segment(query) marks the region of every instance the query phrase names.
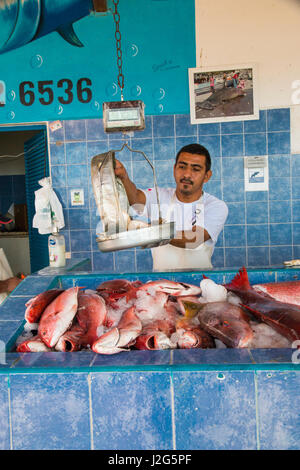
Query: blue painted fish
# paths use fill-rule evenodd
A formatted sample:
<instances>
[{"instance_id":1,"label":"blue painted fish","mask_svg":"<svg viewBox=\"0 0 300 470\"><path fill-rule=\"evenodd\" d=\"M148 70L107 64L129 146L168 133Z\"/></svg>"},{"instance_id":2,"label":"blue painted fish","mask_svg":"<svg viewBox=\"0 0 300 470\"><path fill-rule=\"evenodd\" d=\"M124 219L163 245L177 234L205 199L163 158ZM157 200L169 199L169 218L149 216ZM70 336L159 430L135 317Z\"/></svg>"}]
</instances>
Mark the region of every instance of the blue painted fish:
<instances>
[{"instance_id":1,"label":"blue painted fish","mask_svg":"<svg viewBox=\"0 0 300 470\"><path fill-rule=\"evenodd\" d=\"M15 49L50 33L56 31L68 42L73 45L79 47L83 47L82 43L77 36L73 28L73 23L84 17L89 15L92 11L104 11L97 6L95 0L2 0L0 3L0 53Z\"/></svg>"}]
</instances>

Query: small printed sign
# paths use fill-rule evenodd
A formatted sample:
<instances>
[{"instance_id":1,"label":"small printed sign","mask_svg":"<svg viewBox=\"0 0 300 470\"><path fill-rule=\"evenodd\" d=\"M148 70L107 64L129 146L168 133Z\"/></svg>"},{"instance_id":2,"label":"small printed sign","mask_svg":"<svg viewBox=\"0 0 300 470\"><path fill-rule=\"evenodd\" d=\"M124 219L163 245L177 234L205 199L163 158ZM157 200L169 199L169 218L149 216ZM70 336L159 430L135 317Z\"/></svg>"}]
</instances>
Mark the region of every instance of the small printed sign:
<instances>
[{"instance_id":1,"label":"small printed sign","mask_svg":"<svg viewBox=\"0 0 300 470\"><path fill-rule=\"evenodd\" d=\"M76 190L71 190L71 205L74 206L80 206L84 205L84 190L82 189L74 189Z\"/></svg>"},{"instance_id":2,"label":"small printed sign","mask_svg":"<svg viewBox=\"0 0 300 470\"><path fill-rule=\"evenodd\" d=\"M268 160L267 156L255 156L253 157L245 157L244 162L244 171L245 187L245 191L268 191L269 184L268 183Z\"/></svg>"}]
</instances>

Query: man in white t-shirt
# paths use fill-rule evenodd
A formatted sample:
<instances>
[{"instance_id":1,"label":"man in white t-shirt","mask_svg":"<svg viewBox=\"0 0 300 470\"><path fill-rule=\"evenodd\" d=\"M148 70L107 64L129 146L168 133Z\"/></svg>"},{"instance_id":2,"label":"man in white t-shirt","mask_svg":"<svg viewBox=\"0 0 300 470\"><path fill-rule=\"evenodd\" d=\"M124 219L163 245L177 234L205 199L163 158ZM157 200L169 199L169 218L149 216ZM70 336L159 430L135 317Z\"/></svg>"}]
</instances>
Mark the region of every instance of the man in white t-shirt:
<instances>
[{"instance_id":1,"label":"man in white t-shirt","mask_svg":"<svg viewBox=\"0 0 300 470\"><path fill-rule=\"evenodd\" d=\"M177 154L173 173L177 188L158 188L162 219L166 222L175 221L176 236L169 244L152 248L153 266L154 271L212 268L211 257L219 235L225 223L228 213L227 205L217 198L203 191L203 186L211 177L211 159L208 150L200 144L191 144L183 147ZM158 220L158 212L156 196L156 191L152 188L144 191L137 188L129 178L126 170L120 161L116 161L115 174L122 180L131 206L144 207L150 220Z\"/></svg>"}]
</instances>

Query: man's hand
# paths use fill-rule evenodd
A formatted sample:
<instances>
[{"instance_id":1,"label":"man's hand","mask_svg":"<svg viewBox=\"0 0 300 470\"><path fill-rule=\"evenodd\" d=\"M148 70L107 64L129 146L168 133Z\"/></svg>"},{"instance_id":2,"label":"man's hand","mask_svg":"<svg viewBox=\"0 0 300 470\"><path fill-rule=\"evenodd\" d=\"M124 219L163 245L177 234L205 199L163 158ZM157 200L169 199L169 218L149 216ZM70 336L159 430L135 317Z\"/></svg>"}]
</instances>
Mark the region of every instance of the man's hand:
<instances>
[{"instance_id":1,"label":"man's hand","mask_svg":"<svg viewBox=\"0 0 300 470\"><path fill-rule=\"evenodd\" d=\"M179 248L183 248L194 249L196 248L204 242L211 238L206 230L201 227L195 226L191 230L181 231L177 231L174 239L170 241L170 244Z\"/></svg>"},{"instance_id":2,"label":"man's hand","mask_svg":"<svg viewBox=\"0 0 300 470\"><path fill-rule=\"evenodd\" d=\"M122 181L123 183L127 178L128 180L128 175L126 169L122 163L118 160L116 158L115 162L116 164L115 169L115 173L116 177L120 178Z\"/></svg>"}]
</instances>

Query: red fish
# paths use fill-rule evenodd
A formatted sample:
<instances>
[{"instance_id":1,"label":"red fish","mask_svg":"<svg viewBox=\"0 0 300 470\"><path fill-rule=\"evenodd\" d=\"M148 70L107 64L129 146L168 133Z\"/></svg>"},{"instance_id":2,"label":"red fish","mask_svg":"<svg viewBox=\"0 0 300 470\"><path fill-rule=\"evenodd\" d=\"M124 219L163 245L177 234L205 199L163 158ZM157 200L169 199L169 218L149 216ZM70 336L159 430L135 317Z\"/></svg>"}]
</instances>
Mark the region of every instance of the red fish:
<instances>
[{"instance_id":1,"label":"red fish","mask_svg":"<svg viewBox=\"0 0 300 470\"><path fill-rule=\"evenodd\" d=\"M195 320L191 319L183 318L178 321L176 327L177 344L179 348L183 349L202 348L215 348L215 343L213 337L208 333L197 325Z\"/></svg>"},{"instance_id":2,"label":"red fish","mask_svg":"<svg viewBox=\"0 0 300 470\"><path fill-rule=\"evenodd\" d=\"M231 282L225 285L226 289L237 295L241 300L243 306L253 313L255 317L267 324L291 341L300 339L300 308L295 305L289 303L279 302L266 294L260 293L250 286L247 272L245 267L242 267Z\"/></svg>"},{"instance_id":3,"label":"red fish","mask_svg":"<svg viewBox=\"0 0 300 470\"><path fill-rule=\"evenodd\" d=\"M82 339L84 336L84 331L79 325L75 325L69 330L64 333L59 339L55 347L56 351L72 352L80 350L82 346Z\"/></svg>"},{"instance_id":4,"label":"red fish","mask_svg":"<svg viewBox=\"0 0 300 470\"><path fill-rule=\"evenodd\" d=\"M246 318L245 314L241 308L228 302L210 302L202 305L198 315L198 319L201 327L205 330L212 336L218 339L230 348L240 348L247 347L253 336L253 332Z\"/></svg>"},{"instance_id":5,"label":"red fish","mask_svg":"<svg viewBox=\"0 0 300 470\"><path fill-rule=\"evenodd\" d=\"M134 307L129 307L123 314L117 326L105 333L98 339L94 342L92 346L92 350L97 353L104 354L113 354L118 353L122 351L128 351L128 348L134 344L136 338L138 337L142 330L142 325L140 320L136 315Z\"/></svg>"},{"instance_id":6,"label":"red fish","mask_svg":"<svg viewBox=\"0 0 300 470\"><path fill-rule=\"evenodd\" d=\"M142 282L137 280L138 281L131 282L125 279L114 279L109 281L105 281L99 285L96 289L99 294L105 299L108 305L114 307L115 301L121 298L126 297L127 300L135 296L135 292L137 288L139 288L142 284Z\"/></svg>"},{"instance_id":7,"label":"red fish","mask_svg":"<svg viewBox=\"0 0 300 470\"><path fill-rule=\"evenodd\" d=\"M51 348L55 346L59 339L66 331L70 326L76 314L78 305L78 287L73 287L66 290L57 297L44 311L41 317L38 330L39 336L47 346Z\"/></svg>"},{"instance_id":8,"label":"red fish","mask_svg":"<svg viewBox=\"0 0 300 470\"><path fill-rule=\"evenodd\" d=\"M148 282L139 287L139 290L145 290L151 292L160 291L175 297L180 296L190 296L197 295L201 294L201 288L198 286L185 283L177 282L163 279L163 280Z\"/></svg>"},{"instance_id":9,"label":"red fish","mask_svg":"<svg viewBox=\"0 0 300 470\"><path fill-rule=\"evenodd\" d=\"M51 350L52 349L48 348L38 335L36 335L19 344L16 349L17 352L46 352Z\"/></svg>"},{"instance_id":10,"label":"red fish","mask_svg":"<svg viewBox=\"0 0 300 470\"><path fill-rule=\"evenodd\" d=\"M293 304L300 306L300 281L286 281L277 283L278 282L271 283L257 284L252 286L257 292L261 293L265 293L272 297L276 300L281 302Z\"/></svg>"},{"instance_id":11,"label":"red fish","mask_svg":"<svg viewBox=\"0 0 300 470\"><path fill-rule=\"evenodd\" d=\"M61 289L51 289L46 291L39 294L31 299L25 304L27 308L25 312L25 318L28 323L37 323L46 307L59 295L65 290Z\"/></svg>"},{"instance_id":12,"label":"red fish","mask_svg":"<svg viewBox=\"0 0 300 470\"><path fill-rule=\"evenodd\" d=\"M171 334L175 331L175 324L166 319L167 320L158 320L148 323L143 329L141 333L136 340L134 347L138 349L146 350L150 350L171 349L177 346L172 342L170 338Z\"/></svg>"},{"instance_id":13,"label":"red fish","mask_svg":"<svg viewBox=\"0 0 300 470\"><path fill-rule=\"evenodd\" d=\"M78 298L78 309L76 317L77 321L79 325L84 331L84 336L81 341L82 341L82 346L86 346L91 345L98 339L99 335L99 329L103 324L106 318L107 311L105 302L102 297L96 294L88 293L79 293Z\"/></svg>"}]
</instances>

